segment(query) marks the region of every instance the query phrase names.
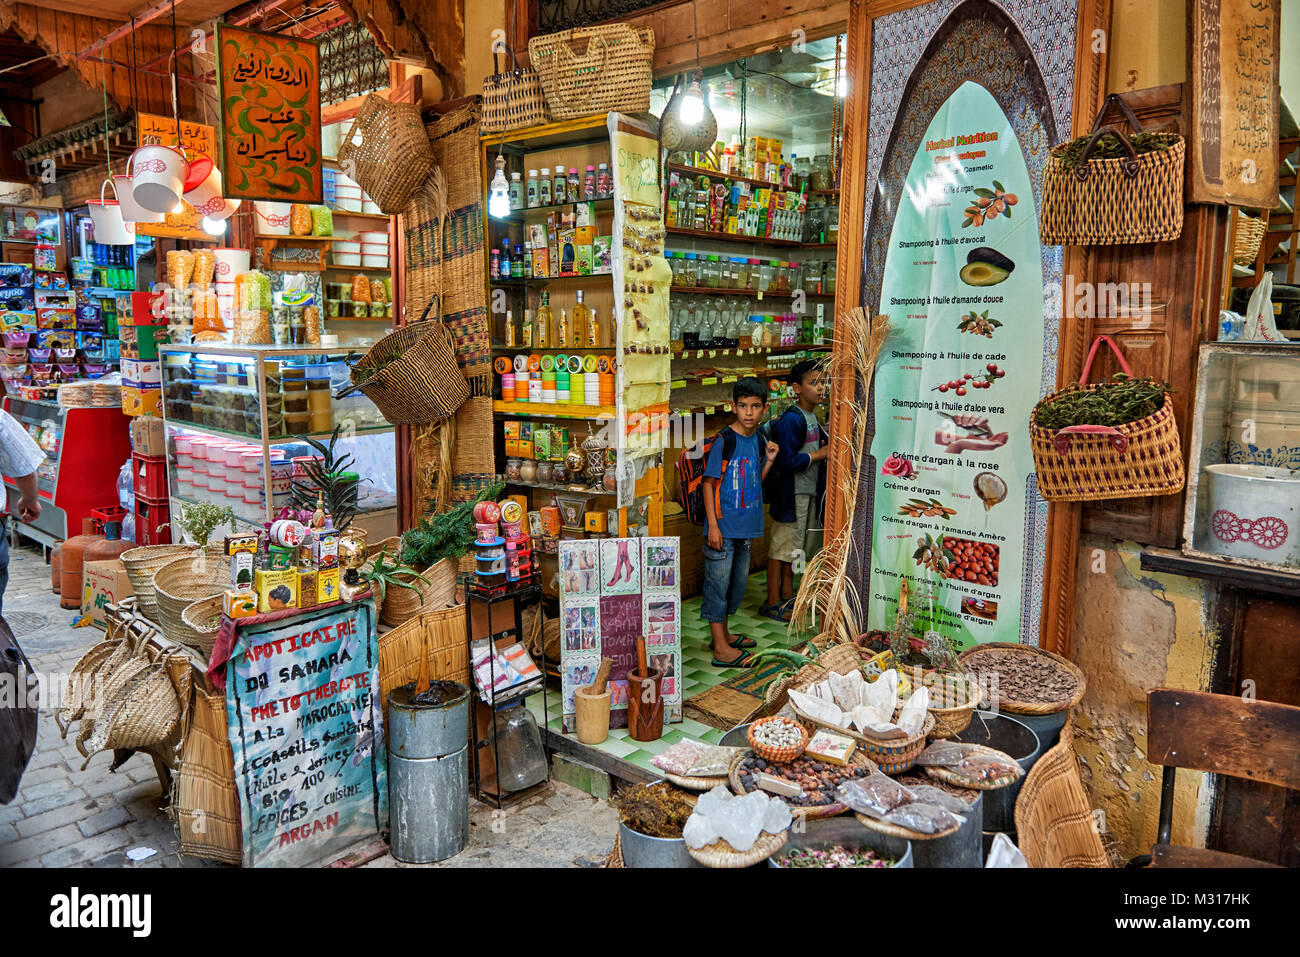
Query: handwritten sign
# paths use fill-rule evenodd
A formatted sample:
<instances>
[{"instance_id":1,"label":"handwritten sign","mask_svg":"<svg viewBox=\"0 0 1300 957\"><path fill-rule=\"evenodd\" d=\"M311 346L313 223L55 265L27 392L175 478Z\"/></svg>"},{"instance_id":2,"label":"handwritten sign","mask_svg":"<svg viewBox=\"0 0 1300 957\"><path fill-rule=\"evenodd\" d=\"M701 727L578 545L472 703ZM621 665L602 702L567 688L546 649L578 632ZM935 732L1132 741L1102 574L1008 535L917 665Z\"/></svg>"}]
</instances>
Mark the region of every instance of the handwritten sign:
<instances>
[{"instance_id":1,"label":"handwritten sign","mask_svg":"<svg viewBox=\"0 0 1300 957\"><path fill-rule=\"evenodd\" d=\"M137 146L155 145L180 146L189 151L215 159L217 152L215 130L212 126L181 120L179 138L175 120L164 116L142 113L137 116ZM189 203L182 201L182 211L178 213L166 213L163 223L137 223L136 230L138 235L177 238L213 242L215 238L202 229L200 216Z\"/></svg>"},{"instance_id":2,"label":"handwritten sign","mask_svg":"<svg viewBox=\"0 0 1300 957\"><path fill-rule=\"evenodd\" d=\"M248 199L318 203L322 201L321 116L319 97L319 52L316 42L291 37L264 33L217 24L218 84L222 123L222 171L226 196Z\"/></svg>"},{"instance_id":3,"label":"handwritten sign","mask_svg":"<svg viewBox=\"0 0 1300 957\"><path fill-rule=\"evenodd\" d=\"M1280 17L1280 0L1197 0L1191 6L1191 71L1193 120L1191 124L1189 184L1191 201L1272 209L1278 204L1278 180Z\"/></svg>"},{"instance_id":4,"label":"handwritten sign","mask_svg":"<svg viewBox=\"0 0 1300 957\"><path fill-rule=\"evenodd\" d=\"M229 733L240 800L244 866L308 866L319 863L362 840L373 839L387 823L386 759L379 688L375 611L369 601L243 626L227 668L227 704Z\"/></svg>"}]
</instances>

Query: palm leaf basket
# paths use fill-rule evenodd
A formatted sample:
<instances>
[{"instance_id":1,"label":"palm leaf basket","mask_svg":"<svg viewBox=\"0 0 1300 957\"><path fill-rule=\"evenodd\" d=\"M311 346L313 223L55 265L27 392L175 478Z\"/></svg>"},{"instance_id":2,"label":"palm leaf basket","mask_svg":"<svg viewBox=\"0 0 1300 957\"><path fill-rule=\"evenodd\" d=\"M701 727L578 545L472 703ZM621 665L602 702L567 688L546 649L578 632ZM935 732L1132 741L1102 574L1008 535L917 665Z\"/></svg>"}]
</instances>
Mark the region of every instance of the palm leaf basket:
<instances>
[{"instance_id":1,"label":"palm leaf basket","mask_svg":"<svg viewBox=\"0 0 1300 957\"><path fill-rule=\"evenodd\" d=\"M183 614L190 605L202 599L218 597L229 587L231 568L229 559L198 555L167 564L154 575L154 587L158 608L158 624L167 638L206 655L212 650L209 636L184 620Z\"/></svg>"},{"instance_id":2,"label":"palm leaf basket","mask_svg":"<svg viewBox=\"0 0 1300 957\"><path fill-rule=\"evenodd\" d=\"M217 594L199 600L188 605L182 613L182 622L195 636L195 642L189 646L210 657L222 620L223 614L224 594Z\"/></svg>"},{"instance_id":3,"label":"palm leaf basket","mask_svg":"<svg viewBox=\"0 0 1300 957\"><path fill-rule=\"evenodd\" d=\"M783 847L788 839L788 831L783 831L778 834L762 832L750 850L742 852L735 851L725 840L720 839L714 843L698 849L692 848L687 844L687 851L693 859L707 867L728 869L748 867L760 863L770 857Z\"/></svg>"},{"instance_id":4,"label":"palm leaf basket","mask_svg":"<svg viewBox=\"0 0 1300 957\"><path fill-rule=\"evenodd\" d=\"M411 587L388 586L380 614L381 620L392 627L398 625L425 611L435 611L454 604L458 574L457 560L444 559L417 572L426 579L427 583L408 576L396 576L400 579L409 581Z\"/></svg>"},{"instance_id":5,"label":"palm leaf basket","mask_svg":"<svg viewBox=\"0 0 1300 957\"><path fill-rule=\"evenodd\" d=\"M148 619L157 621L158 610L154 590L154 574L166 565L180 558L194 554L197 550L194 546L182 545L150 545L127 550L120 556L133 589L136 609Z\"/></svg>"},{"instance_id":6,"label":"palm leaf basket","mask_svg":"<svg viewBox=\"0 0 1300 957\"><path fill-rule=\"evenodd\" d=\"M974 712L980 702L980 694L977 683L972 676L937 673L933 673L922 678L923 685L930 691L932 703L928 710L935 720L935 727L931 738L946 738L958 734L969 726Z\"/></svg>"}]
</instances>

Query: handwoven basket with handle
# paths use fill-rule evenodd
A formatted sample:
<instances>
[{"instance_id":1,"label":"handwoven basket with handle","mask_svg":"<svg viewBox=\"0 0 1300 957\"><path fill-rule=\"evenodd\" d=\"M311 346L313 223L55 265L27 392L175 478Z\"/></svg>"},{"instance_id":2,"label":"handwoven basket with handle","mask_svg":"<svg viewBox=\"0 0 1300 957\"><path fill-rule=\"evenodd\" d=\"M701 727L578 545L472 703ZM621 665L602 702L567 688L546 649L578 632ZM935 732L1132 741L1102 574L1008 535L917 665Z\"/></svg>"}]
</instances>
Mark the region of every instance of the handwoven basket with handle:
<instances>
[{"instance_id":1,"label":"handwoven basket with handle","mask_svg":"<svg viewBox=\"0 0 1300 957\"><path fill-rule=\"evenodd\" d=\"M508 45L501 43L493 47L494 73L484 79L481 128L483 132L501 132L545 124L550 121L545 95L537 72L531 67L520 67L514 52ZM509 58L509 69L501 70L497 55L503 47Z\"/></svg>"},{"instance_id":2,"label":"handwoven basket with handle","mask_svg":"<svg viewBox=\"0 0 1300 957\"><path fill-rule=\"evenodd\" d=\"M574 119L605 112L643 113L649 111L655 38L653 29L634 27L626 23L611 23L585 27L534 37L529 42L530 61L540 78L552 119L556 121Z\"/></svg>"},{"instance_id":3,"label":"handwoven basket with handle","mask_svg":"<svg viewBox=\"0 0 1300 957\"><path fill-rule=\"evenodd\" d=\"M231 568L229 559L212 556L195 556L174 561L160 569L153 578L158 605L159 625L166 638L206 654L211 652L211 637L184 620L183 616L188 606L201 599L218 597L229 587Z\"/></svg>"},{"instance_id":4,"label":"handwoven basket with handle","mask_svg":"<svg viewBox=\"0 0 1300 957\"><path fill-rule=\"evenodd\" d=\"M195 553L197 549L193 546L183 545L150 545L127 550L120 556L132 586L137 610L146 618L156 621L158 612L153 579L156 572L166 565L178 559Z\"/></svg>"},{"instance_id":5,"label":"handwoven basket with handle","mask_svg":"<svg viewBox=\"0 0 1300 957\"><path fill-rule=\"evenodd\" d=\"M1092 501L1177 494L1185 486L1185 473L1180 438L1170 395L1166 394L1160 410L1136 421L1115 426L1075 425L1055 430L1040 427L1036 422L1037 410L1030 416L1030 436L1039 493L1049 501ZM1132 375L1129 365L1110 336L1099 336L1089 351L1079 383L1081 389L1095 389L1100 387L1087 381L1099 346L1104 341L1114 352L1124 373ZM1048 404L1069 390L1059 390L1043 401Z\"/></svg>"},{"instance_id":6,"label":"handwoven basket with handle","mask_svg":"<svg viewBox=\"0 0 1300 957\"><path fill-rule=\"evenodd\" d=\"M339 148L339 162L386 215L398 215L423 183L434 161L419 107L412 103L393 102L377 94L369 94L365 98Z\"/></svg>"}]
</instances>

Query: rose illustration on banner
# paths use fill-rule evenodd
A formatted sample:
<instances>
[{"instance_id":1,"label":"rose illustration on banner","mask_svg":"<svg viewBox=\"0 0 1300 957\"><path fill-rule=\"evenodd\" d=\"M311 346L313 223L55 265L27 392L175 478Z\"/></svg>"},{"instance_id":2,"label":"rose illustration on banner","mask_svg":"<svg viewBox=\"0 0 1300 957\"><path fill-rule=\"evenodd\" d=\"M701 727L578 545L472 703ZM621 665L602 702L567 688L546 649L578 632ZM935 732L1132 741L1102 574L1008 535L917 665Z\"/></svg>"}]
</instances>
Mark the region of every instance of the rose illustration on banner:
<instances>
[{"instance_id":1,"label":"rose illustration on banner","mask_svg":"<svg viewBox=\"0 0 1300 957\"><path fill-rule=\"evenodd\" d=\"M881 474L906 479L912 479L916 473L915 466L906 458L897 454L891 454L882 465Z\"/></svg>"}]
</instances>

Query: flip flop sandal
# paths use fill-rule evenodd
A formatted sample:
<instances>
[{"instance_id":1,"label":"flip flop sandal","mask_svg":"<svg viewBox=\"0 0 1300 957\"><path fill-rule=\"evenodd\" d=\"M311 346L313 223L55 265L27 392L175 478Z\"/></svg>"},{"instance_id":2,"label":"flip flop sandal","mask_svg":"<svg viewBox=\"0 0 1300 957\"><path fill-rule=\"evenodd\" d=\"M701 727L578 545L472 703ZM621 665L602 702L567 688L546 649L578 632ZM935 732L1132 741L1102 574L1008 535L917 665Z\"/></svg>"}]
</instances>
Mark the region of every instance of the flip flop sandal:
<instances>
[{"instance_id":1,"label":"flip flop sandal","mask_svg":"<svg viewBox=\"0 0 1300 957\"><path fill-rule=\"evenodd\" d=\"M736 640L729 642L730 647L741 650L753 648L757 645L754 639L744 636L733 636Z\"/></svg>"},{"instance_id":2,"label":"flip flop sandal","mask_svg":"<svg viewBox=\"0 0 1300 957\"><path fill-rule=\"evenodd\" d=\"M789 612L781 604L773 605L764 604L758 610L758 615L783 623L788 623L790 619Z\"/></svg>"},{"instance_id":3,"label":"flip flop sandal","mask_svg":"<svg viewBox=\"0 0 1300 957\"><path fill-rule=\"evenodd\" d=\"M715 657L712 659L711 663L714 667L725 668L747 668L752 666L753 662L753 657L748 650L741 650L741 654L735 659L731 661L721 661Z\"/></svg>"}]
</instances>

